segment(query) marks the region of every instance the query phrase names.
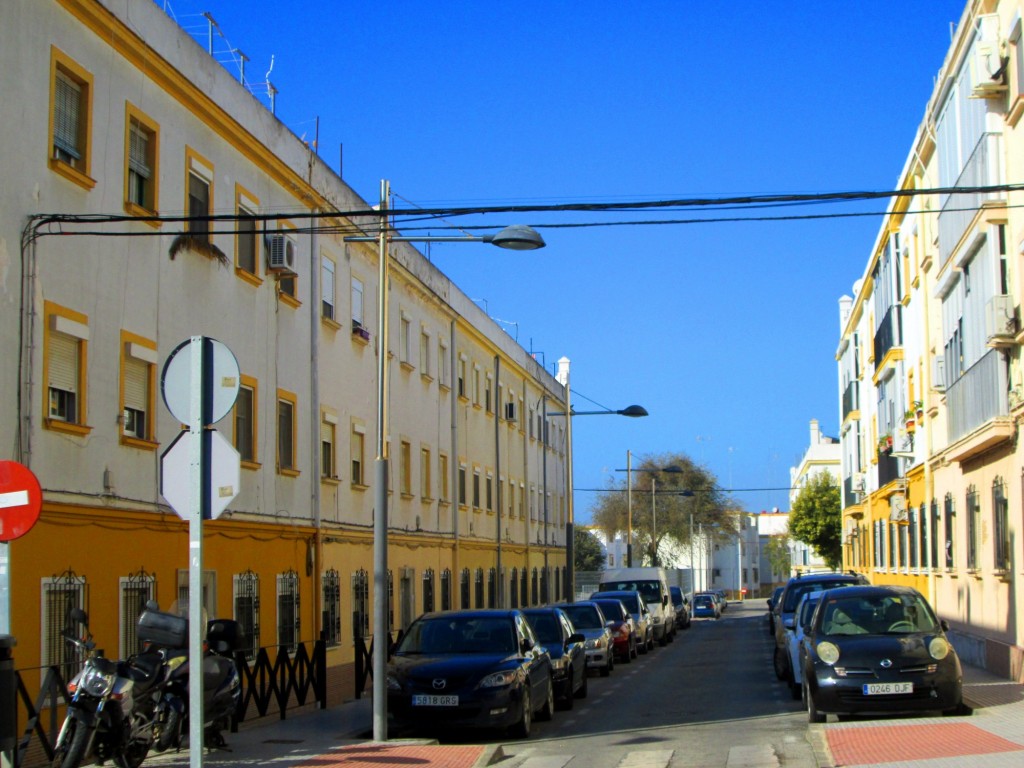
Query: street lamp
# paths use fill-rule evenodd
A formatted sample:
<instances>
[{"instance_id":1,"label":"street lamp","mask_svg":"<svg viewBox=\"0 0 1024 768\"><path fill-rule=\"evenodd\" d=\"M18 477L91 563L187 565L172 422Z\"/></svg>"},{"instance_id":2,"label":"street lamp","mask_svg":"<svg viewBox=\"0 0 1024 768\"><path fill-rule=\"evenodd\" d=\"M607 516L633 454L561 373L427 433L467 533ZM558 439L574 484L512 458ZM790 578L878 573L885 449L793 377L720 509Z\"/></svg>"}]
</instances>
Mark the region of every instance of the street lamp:
<instances>
[{"instance_id":1,"label":"street lamp","mask_svg":"<svg viewBox=\"0 0 1024 768\"><path fill-rule=\"evenodd\" d=\"M685 471L677 465L672 465L662 468L640 468L633 470L631 462L631 451L627 449L627 469L616 469L615 471L627 473L627 567L632 567L632 487L631 476L633 471L642 472L651 472L652 528L652 565L657 565L656 528L656 511L655 500L656 486L654 473L662 472L676 474L681 474ZM693 492L689 490L683 490L675 493L684 496L693 496Z\"/></svg>"},{"instance_id":2,"label":"street lamp","mask_svg":"<svg viewBox=\"0 0 1024 768\"><path fill-rule=\"evenodd\" d=\"M575 601L574 556L574 523L573 478L572 429L572 418L567 418L566 440L567 444L567 491L568 495L566 537L566 582L564 587L570 603ZM635 404L619 410L576 411L571 408L568 360L564 358L565 362L563 385L566 393L566 412L548 414L554 416L618 415L633 418L645 417L649 415L645 408Z\"/></svg>"},{"instance_id":3,"label":"street lamp","mask_svg":"<svg viewBox=\"0 0 1024 768\"><path fill-rule=\"evenodd\" d=\"M388 415L388 278L389 271L388 242L484 242L511 250L536 250L546 245L541 235L529 227L518 225L507 227L494 235L449 237L441 236L406 237L393 234L388 218L389 182L383 179L380 184L379 229L377 236L347 236L345 242L378 242L378 333L376 457L374 464L374 601L374 637L372 663L373 691L373 736L375 741L387 741L387 691L386 682L387 644L386 636L387 618L388 457L387 435Z\"/></svg>"}]
</instances>

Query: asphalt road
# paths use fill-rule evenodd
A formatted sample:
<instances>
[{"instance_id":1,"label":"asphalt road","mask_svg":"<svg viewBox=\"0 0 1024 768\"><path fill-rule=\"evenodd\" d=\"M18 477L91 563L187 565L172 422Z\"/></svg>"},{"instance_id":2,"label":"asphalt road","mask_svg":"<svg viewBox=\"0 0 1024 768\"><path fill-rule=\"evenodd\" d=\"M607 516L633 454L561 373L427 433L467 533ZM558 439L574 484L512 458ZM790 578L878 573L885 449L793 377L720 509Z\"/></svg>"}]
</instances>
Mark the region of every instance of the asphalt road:
<instances>
[{"instance_id":1,"label":"asphalt road","mask_svg":"<svg viewBox=\"0 0 1024 768\"><path fill-rule=\"evenodd\" d=\"M565 765L607 768L622 766L722 766L812 768L817 765L808 737L808 724L801 703L791 699L787 688L775 678L771 665L772 640L766 629L764 600L753 600L743 604L733 603L720 620L696 620L690 630L679 632L675 641L625 665L619 663L609 678L590 678L588 699L577 700L572 711L559 711L552 722L535 724L530 740L502 743L502 752L514 763L529 768L558 768Z\"/></svg>"}]
</instances>

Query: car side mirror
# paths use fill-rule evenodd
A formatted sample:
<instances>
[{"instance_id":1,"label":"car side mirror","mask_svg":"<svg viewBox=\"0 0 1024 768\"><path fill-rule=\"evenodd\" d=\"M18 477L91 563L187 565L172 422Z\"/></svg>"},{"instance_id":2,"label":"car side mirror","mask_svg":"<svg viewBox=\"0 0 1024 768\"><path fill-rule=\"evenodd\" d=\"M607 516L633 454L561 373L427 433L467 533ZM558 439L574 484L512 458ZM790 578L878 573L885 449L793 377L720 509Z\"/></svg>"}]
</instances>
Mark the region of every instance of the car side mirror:
<instances>
[{"instance_id":1,"label":"car side mirror","mask_svg":"<svg viewBox=\"0 0 1024 768\"><path fill-rule=\"evenodd\" d=\"M583 634L577 633L572 633L566 641L566 646L577 643L584 643L586 639Z\"/></svg>"},{"instance_id":2,"label":"car side mirror","mask_svg":"<svg viewBox=\"0 0 1024 768\"><path fill-rule=\"evenodd\" d=\"M941 628L944 632L948 632L949 630L949 625L948 621L944 619L940 619L939 623Z\"/></svg>"},{"instance_id":3,"label":"car side mirror","mask_svg":"<svg viewBox=\"0 0 1024 768\"><path fill-rule=\"evenodd\" d=\"M783 622L785 629L789 630L793 629L795 625L795 621L791 618L787 618Z\"/></svg>"},{"instance_id":4,"label":"car side mirror","mask_svg":"<svg viewBox=\"0 0 1024 768\"><path fill-rule=\"evenodd\" d=\"M523 638L521 644L521 652L525 654L531 651L535 647L533 642L528 638Z\"/></svg>"},{"instance_id":5,"label":"car side mirror","mask_svg":"<svg viewBox=\"0 0 1024 768\"><path fill-rule=\"evenodd\" d=\"M769 610L773 608L773 602L771 599L767 599L766 602L769 609Z\"/></svg>"}]
</instances>

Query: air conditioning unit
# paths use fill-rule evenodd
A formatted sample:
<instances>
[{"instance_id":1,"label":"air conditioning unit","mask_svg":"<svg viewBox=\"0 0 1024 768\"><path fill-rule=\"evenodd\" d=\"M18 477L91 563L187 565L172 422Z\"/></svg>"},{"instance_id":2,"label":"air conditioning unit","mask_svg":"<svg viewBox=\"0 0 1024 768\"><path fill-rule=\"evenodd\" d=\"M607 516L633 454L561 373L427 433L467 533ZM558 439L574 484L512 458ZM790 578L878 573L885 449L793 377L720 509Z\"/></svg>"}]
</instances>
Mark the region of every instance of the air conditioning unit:
<instances>
[{"instance_id":1,"label":"air conditioning unit","mask_svg":"<svg viewBox=\"0 0 1024 768\"><path fill-rule=\"evenodd\" d=\"M933 367L932 388L939 392L945 392L946 388L946 377L944 356L936 356L933 361Z\"/></svg>"},{"instance_id":2,"label":"air conditioning unit","mask_svg":"<svg viewBox=\"0 0 1024 768\"><path fill-rule=\"evenodd\" d=\"M1012 298L1008 295L995 295L990 298L986 304L985 315L985 331L987 344L992 347L1011 346L1015 344L1017 325Z\"/></svg>"},{"instance_id":3,"label":"air conditioning unit","mask_svg":"<svg viewBox=\"0 0 1024 768\"><path fill-rule=\"evenodd\" d=\"M995 14L984 14L977 17L977 26L979 33L973 47L970 60L971 96L975 98L989 98L998 97L1007 90L1005 73L1006 65L999 37L999 16Z\"/></svg>"},{"instance_id":4,"label":"air conditioning unit","mask_svg":"<svg viewBox=\"0 0 1024 768\"><path fill-rule=\"evenodd\" d=\"M269 271L282 272L292 272L294 267L296 246L294 241L282 234L272 234L267 236L267 267Z\"/></svg>"}]
</instances>

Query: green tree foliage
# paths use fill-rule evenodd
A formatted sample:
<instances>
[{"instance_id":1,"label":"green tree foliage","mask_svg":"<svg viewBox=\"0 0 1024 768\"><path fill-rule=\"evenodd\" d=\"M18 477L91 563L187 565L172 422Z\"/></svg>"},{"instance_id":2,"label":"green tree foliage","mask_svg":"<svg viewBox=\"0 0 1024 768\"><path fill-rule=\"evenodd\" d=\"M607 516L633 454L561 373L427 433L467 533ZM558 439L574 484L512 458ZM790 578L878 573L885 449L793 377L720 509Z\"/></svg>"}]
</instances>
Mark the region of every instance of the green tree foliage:
<instances>
[{"instance_id":1,"label":"green tree foliage","mask_svg":"<svg viewBox=\"0 0 1024 768\"><path fill-rule=\"evenodd\" d=\"M574 566L576 571L600 571L604 565L604 555L600 542L591 532L581 527L574 527Z\"/></svg>"},{"instance_id":2,"label":"green tree foliage","mask_svg":"<svg viewBox=\"0 0 1024 768\"><path fill-rule=\"evenodd\" d=\"M841 529L841 502L840 491L836 478L826 470L811 477L792 505L789 521L789 529L793 537L809 545L823 559L830 568L836 569L840 567L842 556Z\"/></svg>"},{"instance_id":3,"label":"green tree foliage","mask_svg":"<svg viewBox=\"0 0 1024 768\"><path fill-rule=\"evenodd\" d=\"M735 516L727 514L728 510L736 511L736 504L718 485L716 476L681 452L634 457L631 493L627 493L628 478L625 473L610 480L607 489L601 493L592 508L592 518L594 525L606 531L610 541L617 534L626 538L631 519L633 539L633 562L634 566L658 564L656 553L667 539L673 539L686 546L700 525L706 534L710 530L715 538L723 541L735 536ZM652 501L652 477L654 482L653 506ZM679 471L662 471L676 467Z\"/></svg>"},{"instance_id":4,"label":"green tree foliage","mask_svg":"<svg viewBox=\"0 0 1024 768\"><path fill-rule=\"evenodd\" d=\"M769 536L762 550L770 565L773 578L781 576L784 581L787 577L792 567L788 533Z\"/></svg>"}]
</instances>

